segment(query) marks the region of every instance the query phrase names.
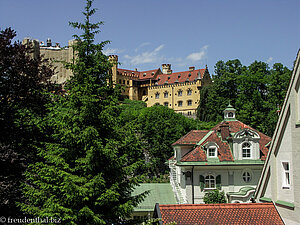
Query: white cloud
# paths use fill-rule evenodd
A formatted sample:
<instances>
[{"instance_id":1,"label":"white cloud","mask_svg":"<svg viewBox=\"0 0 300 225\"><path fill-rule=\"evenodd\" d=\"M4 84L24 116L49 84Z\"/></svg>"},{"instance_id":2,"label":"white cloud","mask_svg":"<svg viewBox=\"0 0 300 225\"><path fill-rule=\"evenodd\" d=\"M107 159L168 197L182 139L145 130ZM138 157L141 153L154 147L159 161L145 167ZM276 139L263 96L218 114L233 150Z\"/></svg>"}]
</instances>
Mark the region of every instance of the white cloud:
<instances>
[{"instance_id":1,"label":"white cloud","mask_svg":"<svg viewBox=\"0 0 300 225\"><path fill-rule=\"evenodd\" d=\"M135 49L135 52L137 52L142 48L146 46L150 45L150 42L145 42L141 44Z\"/></svg>"},{"instance_id":2,"label":"white cloud","mask_svg":"<svg viewBox=\"0 0 300 225\"><path fill-rule=\"evenodd\" d=\"M103 54L107 55L111 55L118 54L123 52L123 50L110 48L107 48L102 51L103 53Z\"/></svg>"},{"instance_id":3,"label":"white cloud","mask_svg":"<svg viewBox=\"0 0 300 225\"><path fill-rule=\"evenodd\" d=\"M273 57L269 57L267 60L267 63L271 63L273 61Z\"/></svg>"},{"instance_id":4,"label":"white cloud","mask_svg":"<svg viewBox=\"0 0 300 225\"><path fill-rule=\"evenodd\" d=\"M196 61L200 61L204 59L206 57L207 53L208 45L205 45L204 48L203 46L199 52L195 52L190 54L185 58L188 60L190 60L195 62Z\"/></svg>"},{"instance_id":5,"label":"white cloud","mask_svg":"<svg viewBox=\"0 0 300 225\"><path fill-rule=\"evenodd\" d=\"M163 49L164 45L163 44L159 46L152 51L147 51L137 55L133 56L125 55L124 57L129 60L131 64L135 65L139 64L152 63L159 62L161 61L163 57L159 56L159 52Z\"/></svg>"}]
</instances>

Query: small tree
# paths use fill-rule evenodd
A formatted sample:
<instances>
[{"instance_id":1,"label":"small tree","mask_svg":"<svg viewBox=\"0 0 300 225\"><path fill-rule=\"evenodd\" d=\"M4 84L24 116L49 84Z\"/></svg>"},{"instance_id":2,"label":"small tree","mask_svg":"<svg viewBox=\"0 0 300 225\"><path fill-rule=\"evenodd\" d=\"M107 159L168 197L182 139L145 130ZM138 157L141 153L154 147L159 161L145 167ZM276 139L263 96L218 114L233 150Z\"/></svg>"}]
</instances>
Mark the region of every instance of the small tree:
<instances>
[{"instance_id":1,"label":"small tree","mask_svg":"<svg viewBox=\"0 0 300 225\"><path fill-rule=\"evenodd\" d=\"M227 202L225 196L224 191L221 192L217 189L214 190L207 193L205 193L204 200L205 204L212 204L225 203Z\"/></svg>"}]
</instances>

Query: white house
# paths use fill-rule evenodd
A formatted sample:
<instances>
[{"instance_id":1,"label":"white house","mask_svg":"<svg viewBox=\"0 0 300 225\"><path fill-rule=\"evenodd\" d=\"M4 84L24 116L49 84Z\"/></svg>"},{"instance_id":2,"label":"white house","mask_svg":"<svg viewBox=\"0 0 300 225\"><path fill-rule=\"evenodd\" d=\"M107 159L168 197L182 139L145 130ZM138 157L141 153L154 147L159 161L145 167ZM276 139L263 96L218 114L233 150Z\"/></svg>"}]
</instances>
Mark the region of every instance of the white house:
<instances>
[{"instance_id":1,"label":"white house","mask_svg":"<svg viewBox=\"0 0 300 225\"><path fill-rule=\"evenodd\" d=\"M249 202L254 192L259 179L268 150L271 138L235 119L235 110L230 104L224 111L224 120L220 123L210 130L192 130L172 145L175 153L173 157L169 160L170 174L170 180L177 199L178 203L187 203L192 204L203 203L204 194L209 191L217 188L225 192L229 202Z\"/></svg>"},{"instance_id":2,"label":"white house","mask_svg":"<svg viewBox=\"0 0 300 225\"><path fill-rule=\"evenodd\" d=\"M255 193L255 200L263 202L274 202L279 212L285 223L290 225L295 224L300 224L300 165L297 163L300 163L300 88L300 50L299 52L294 67L290 83L274 134L272 143L270 147L270 151Z\"/></svg>"}]
</instances>

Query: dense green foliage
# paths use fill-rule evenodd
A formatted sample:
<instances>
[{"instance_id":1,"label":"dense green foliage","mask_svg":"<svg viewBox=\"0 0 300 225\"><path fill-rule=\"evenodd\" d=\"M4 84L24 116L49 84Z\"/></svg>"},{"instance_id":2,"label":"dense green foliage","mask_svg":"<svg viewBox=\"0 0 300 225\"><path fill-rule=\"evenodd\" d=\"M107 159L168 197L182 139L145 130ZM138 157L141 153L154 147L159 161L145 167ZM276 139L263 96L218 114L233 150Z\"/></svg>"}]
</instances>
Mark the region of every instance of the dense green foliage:
<instances>
[{"instance_id":1,"label":"dense green foliage","mask_svg":"<svg viewBox=\"0 0 300 225\"><path fill-rule=\"evenodd\" d=\"M266 63L256 61L249 66L243 66L238 59L225 62L221 61L217 62L215 66L215 74L212 85L204 87L201 91L201 98L198 110L198 118L202 121L220 121L223 117L223 111L230 101L237 111L237 119L270 136L272 136L278 117L277 109L282 105L291 75L291 71L279 63L274 64L271 70Z\"/></svg>"},{"instance_id":2,"label":"dense green foliage","mask_svg":"<svg viewBox=\"0 0 300 225\"><path fill-rule=\"evenodd\" d=\"M45 111L45 103L49 100L43 93L50 90L51 86L47 81L53 74L52 70L47 66L47 62L39 58L32 58L28 56L30 49L18 42L12 43L12 39L17 35L10 27L4 30L0 30L0 125L1 129L0 142L0 158L1 162L0 187L0 200L1 204L0 211L2 216L12 215L16 216L20 215L19 209L15 207L15 202L23 197L18 187L23 180L23 174L29 162L35 161L35 151L32 146L40 141L43 136L37 126L36 121L42 116Z\"/></svg>"},{"instance_id":3,"label":"dense green foliage","mask_svg":"<svg viewBox=\"0 0 300 225\"><path fill-rule=\"evenodd\" d=\"M168 181L168 177L163 175L169 172L168 166L166 163L169 158L174 155L174 153L171 145L177 140L191 130L196 129L209 129L215 125L215 123L199 122L201 121L188 118L175 112L167 107L159 105L155 105L147 108L143 102L126 100L125 99L124 104L120 105L122 111L120 121L123 121L124 126L133 126L139 139L143 154L144 162L143 166L140 170L139 174L140 181L149 182L159 182Z\"/></svg>"},{"instance_id":4,"label":"dense green foliage","mask_svg":"<svg viewBox=\"0 0 300 225\"><path fill-rule=\"evenodd\" d=\"M67 66L72 69L74 75L66 86L67 93L62 96L52 95L52 100L48 105L44 118L39 124L42 131L47 134L47 138L37 147L39 161L31 165L26 174L26 182L23 188L26 201L19 204L25 213L42 218L47 217L60 218L63 224L109 224L114 223L118 224L129 216L132 210L143 198L143 194L132 198L131 193L137 184L137 180L134 176L136 170L141 164L139 148L136 147L137 141L134 131L129 126L123 127L119 122L118 98L119 94L118 89L108 85L109 76L108 72L111 67L107 57L101 52L106 43L94 44L94 36L98 31L100 23L94 24L90 23L90 16L95 13L95 9L91 9L92 1L87 0L84 23L71 23L72 26L83 30L83 34L75 37L77 41L74 47L76 54L75 63Z\"/></svg>"},{"instance_id":5,"label":"dense green foliage","mask_svg":"<svg viewBox=\"0 0 300 225\"><path fill-rule=\"evenodd\" d=\"M224 191L221 192L217 189L210 191L206 193L205 194L203 200L205 204L214 204L223 203L227 203L225 196Z\"/></svg>"}]
</instances>

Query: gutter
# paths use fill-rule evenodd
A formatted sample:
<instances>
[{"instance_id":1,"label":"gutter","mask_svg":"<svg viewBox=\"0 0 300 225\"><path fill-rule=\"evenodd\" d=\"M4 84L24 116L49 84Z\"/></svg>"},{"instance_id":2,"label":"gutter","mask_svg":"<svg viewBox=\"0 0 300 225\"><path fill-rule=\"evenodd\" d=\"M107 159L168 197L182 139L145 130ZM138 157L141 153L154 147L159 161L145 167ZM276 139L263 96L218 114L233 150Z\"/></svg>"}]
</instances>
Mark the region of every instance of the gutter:
<instances>
[{"instance_id":1,"label":"gutter","mask_svg":"<svg viewBox=\"0 0 300 225\"><path fill-rule=\"evenodd\" d=\"M194 170L194 166L192 166L192 204L194 204L194 181L193 176L194 178L193 174Z\"/></svg>"}]
</instances>

